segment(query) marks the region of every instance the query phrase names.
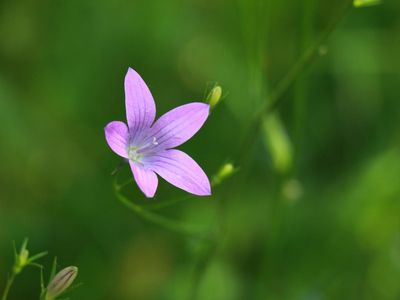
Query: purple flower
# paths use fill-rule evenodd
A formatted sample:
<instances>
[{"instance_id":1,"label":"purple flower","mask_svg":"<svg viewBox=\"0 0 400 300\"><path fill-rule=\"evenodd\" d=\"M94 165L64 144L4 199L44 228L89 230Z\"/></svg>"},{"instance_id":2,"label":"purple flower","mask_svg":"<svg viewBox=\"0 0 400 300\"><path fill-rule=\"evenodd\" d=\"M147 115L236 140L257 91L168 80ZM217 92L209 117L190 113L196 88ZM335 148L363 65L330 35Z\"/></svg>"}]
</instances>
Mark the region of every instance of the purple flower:
<instances>
[{"instance_id":1,"label":"purple flower","mask_svg":"<svg viewBox=\"0 0 400 300\"><path fill-rule=\"evenodd\" d=\"M201 196L211 195L210 182L203 170L192 158L182 151L173 148L182 144L191 138L203 125L209 114L209 104L196 102L180 106L166 113L154 123L156 111L154 100L148 87L137 72L129 68L125 78L125 97L126 113L128 126L120 121L112 121L105 128L105 136L108 144L113 151L122 157L128 159L135 180L142 192L149 198L154 196L158 185L158 179L156 173L170 183L190 193Z\"/></svg>"}]
</instances>

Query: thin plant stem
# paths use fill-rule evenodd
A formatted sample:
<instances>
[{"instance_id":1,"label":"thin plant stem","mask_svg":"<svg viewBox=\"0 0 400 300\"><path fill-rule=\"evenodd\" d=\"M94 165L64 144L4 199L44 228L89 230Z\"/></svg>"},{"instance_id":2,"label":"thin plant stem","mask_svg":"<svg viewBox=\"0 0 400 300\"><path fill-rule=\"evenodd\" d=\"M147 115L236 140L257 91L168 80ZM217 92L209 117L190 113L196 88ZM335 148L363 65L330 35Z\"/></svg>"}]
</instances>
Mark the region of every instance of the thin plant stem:
<instances>
[{"instance_id":1,"label":"thin plant stem","mask_svg":"<svg viewBox=\"0 0 400 300\"><path fill-rule=\"evenodd\" d=\"M16 276L15 272L13 272L9 277L7 280L6 285L3 292L1 300L6 300L8 296L10 289L14 281Z\"/></svg>"},{"instance_id":2,"label":"thin plant stem","mask_svg":"<svg viewBox=\"0 0 400 300\"><path fill-rule=\"evenodd\" d=\"M182 197L176 198L172 198L168 200L160 202L153 203L146 205L146 209L154 210L158 210L166 208L182 202L187 201L195 197L195 195L191 194ZM125 187L129 184L133 182L133 178L131 178L121 183L123 184L115 184L114 188L119 192ZM211 181L211 188L214 188L222 183L224 181L218 181L214 179L214 180ZM217 178L217 174L211 177L213 178Z\"/></svg>"},{"instance_id":3,"label":"thin plant stem","mask_svg":"<svg viewBox=\"0 0 400 300\"><path fill-rule=\"evenodd\" d=\"M149 209L156 210L163 209L185 201L187 201L195 197L195 195L191 194L181 197L177 198L173 198L166 201L154 203L147 205L146 208L148 207ZM211 188L213 188L220 184L222 182L216 183L215 181L211 181Z\"/></svg>"},{"instance_id":4,"label":"thin plant stem","mask_svg":"<svg viewBox=\"0 0 400 300\"><path fill-rule=\"evenodd\" d=\"M157 210L166 208L185 201L192 199L195 196L191 195L187 195L182 197L176 198L172 198L166 201L149 204L150 205L146 206L153 210Z\"/></svg>"},{"instance_id":5,"label":"thin plant stem","mask_svg":"<svg viewBox=\"0 0 400 300\"><path fill-rule=\"evenodd\" d=\"M202 229L195 225L182 222L170 219L148 210L141 206L136 204L128 199L127 197L120 193L120 191L114 186L115 193L119 201L127 208L142 218L148 221L166 229L179 233L192 236L200 236L204 234Z\"/></svg>"},{"instance_id":6,"label":"thin plant stem","mask_svg":"<svg viewBox=\"0 0 400 300\"><path fill-rule=\"evenodd\" d=\"M307 67L310 66L319 55L320 49L343 18L352 7L352 1L346 1L345 5L339 14L312 45L301 55L299 59L277 85L265 103L255 115L253 123L250 126L244 140L240 153L239 160L238 158L239 165L243 162L245 158L249 157L249 153L252 149L252 147L258 136L258 133L260 129L260 125L264 115L275 109L286 93L293 84Z\"/></svg>"}]
</instances>

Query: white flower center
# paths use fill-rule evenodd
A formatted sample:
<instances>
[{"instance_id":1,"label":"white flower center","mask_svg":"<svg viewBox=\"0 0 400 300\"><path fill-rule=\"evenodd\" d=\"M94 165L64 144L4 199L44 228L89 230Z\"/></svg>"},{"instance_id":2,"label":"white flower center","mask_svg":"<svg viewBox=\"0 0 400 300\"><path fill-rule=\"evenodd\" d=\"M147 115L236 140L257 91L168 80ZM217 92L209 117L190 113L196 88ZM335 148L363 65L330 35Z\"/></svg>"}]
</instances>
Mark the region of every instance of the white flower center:
<instances>
[{"instance_id":1,"label":"white flower center","mask_svg":"<svg viewBox=\"0 0 400 300\"><path fill-rule=\"evenodd\" d=\"M140 145L135 145L133 144L129 145L128 150L128 155L129 159L135 162L140 162L141 158L154 146L158 145L158 143L156 137L153 137L151 141L147 143Z\"/></svg>"},{"instance_id":2,"label":"white flower center","mask_svg":"<svg viewBox=\"0 0 400 300\"><path fill-rule=\"evenodd\" d=\"M139 154L138 152L139 148L135 146L132 145L128 147L128 155L129 159L135 162L140 160L140 158L144 155Z\"/></svg>"}]
</instances>

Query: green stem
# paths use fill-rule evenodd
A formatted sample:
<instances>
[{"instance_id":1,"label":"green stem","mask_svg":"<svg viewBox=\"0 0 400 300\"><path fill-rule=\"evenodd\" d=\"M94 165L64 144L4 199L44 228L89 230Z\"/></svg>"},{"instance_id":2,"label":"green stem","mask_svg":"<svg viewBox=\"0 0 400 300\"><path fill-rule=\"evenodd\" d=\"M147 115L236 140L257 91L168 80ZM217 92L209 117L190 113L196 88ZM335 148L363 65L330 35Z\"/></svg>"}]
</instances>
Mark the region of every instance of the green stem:
<instances>
[{"instance_id":1,"label":"green stem","mask_svg":"<svg viewBox=\"0 0 400 300\"><path fill-rule=\"evenodd\" d=\"M6 300L8 296L9 291L13 283L16 276L17 275L13 272L11 276L10 275L8 279L5 287L3 293L1 300Z\"/></svg>"},{"instance_id":2,"label":"green stem","mask_svg":"<svg viewBox=\"0 0 400 300\"><path fill-rule=\"evenodd\" d=\"M166 201L154 203L152 204L146 205L146 209L147 207L152 210L157 210L166 208L182 202L187 201L195 197L193 194L189 194L179 198L173 198ZM211 188L213 188L218 185L222 183L223 180L218 182L212 181L211 182Z\"/></svg>"},{"instance_id":3,"label":"green stem","mask_svg":"<svg viewBox=\"0 0 400 300\"><path fill-rule=\"evenodd\" d=\"M128 199L127 197L120 193L120 192L116 186L114 186L115 193L119 201L128 209L144 219L159 226L172 231L187 235L200 235L204 232L200 228L194 225L170 219L148 210L139 205L136 204Z\"/></svg>"},{"instance_id":4,"label":"green stem","mask_svg":"<svg viewBox=\"0 0 400 300\"><path fill-rule=\"evenodd\" d=\"M191 199L195 196L191 195L187 195L179 198L173 198L166 201L154 203L147 206L145 207L148 207L153 210L157 210L169 207L184 201L186 201Z\"/></svg>"},{"instance_id":5,"label":"green stem","mask_svg":"<svg viewBox=\"0 0 400 300\"><path fill-rule=\"evenodd\" d=\"M149 204L145 206L147 209L154 210L158 210L166 208L194 198L194 195L190 194L182 197L177 198L173 198L165 201L153 203ZM131 177L129 180L127 180L121 184L116 184L116 182L114 187L117 192L119 192L126 186L134 180ZM215 175L211 177L214 178L211 182L211 187L213 188L219 185L223 182L225 178L223 179L215 180L215 178L218 178L218 174Z\"/></svg>"},{"instance_id":6,"label":"green stem","mask_svg":"<svg viewBox=\"0 0 400 300\"><path fill-rule=\"evenodd\" d=\"M282 101L284 95L297 79L300 75L319 55L320 48L326 41L342 19L350 9L352 6L352 1L347 1L341 12L318 38L313 45L307 49L279 83L277 85L275 89L271 94L268 100L256 114L253 123L250 127L246 136L240 153L239 164L243 162L243 160L249 156L248 154L257 138L260 127L260 125L264 115L275 109L279 102Z\"/></svg>"}]
</instances>

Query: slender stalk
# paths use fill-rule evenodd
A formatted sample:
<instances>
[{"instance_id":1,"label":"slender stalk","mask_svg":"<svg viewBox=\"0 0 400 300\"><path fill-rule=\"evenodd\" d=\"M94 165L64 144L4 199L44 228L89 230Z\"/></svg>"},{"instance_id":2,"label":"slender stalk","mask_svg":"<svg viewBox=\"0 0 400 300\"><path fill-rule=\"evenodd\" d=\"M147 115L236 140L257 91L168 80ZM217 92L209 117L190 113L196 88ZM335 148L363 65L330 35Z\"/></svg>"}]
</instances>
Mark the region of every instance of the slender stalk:
<instances>
[{"instance_id":1,"label":"slender stalk","mask_svg":"<svg viewBox=\"0 0 400 300\"><path fill-rule=\"evenodd\" d=\"M188 235L192 235L199 236L203 234L203 230L197 226L174 220L170 219L148 210L139 205L138 205L131 201L125 196L114 186L115 193L119 201L127 208L142 218L148 221L166 229L183 234Z\"/></svg>"},{"instance_id":2,"label":"slender stalk","mask_svg":"<svg viewBox=\"0 0 400 300\"><path fill-rule=\"evenodd\" d=\"M13 272L9 277L7 280L6 285L3 292L1 300L6 300L8 296L10 289L14 281L16 276L15 272Z\"/></svg>"},{"instance_id":3,"label":"slender stalk","mask_svg":"<svg viewBox=\"0 0 400 300\"><path fill-rule=\"evenodd\" d=\"M187 195L182 197L176 198L172 198L166 201L161 202L153 203L145 207L148 207L153 210L157 210L169 207L182 202L187 201L195 197L192 195Z\"/></svg>"},{"instance_id":4,"label":"slender stalk","mask_svg":"<svg viewBox=\"0 0 400 300\"><path fill-rule=\"evenodd\" d=\"M171 199L160 202L148 203L150 204L145 205L145 208L151 210L158 210L166 208L182 202L187 201L195 197L195 195L191 194L189 194L184 196L176 198L171 198ZM227 174L221 174L217 172L216 174L211 177L212 178L211 183L211 188L214 188L222 183L226 178L231 176L238 171L235 169L232 165L232 171L227 171L231 173ZM124 187L133 182L133 178L129 178L131 179L125 181L121 184L114 183L114 187L117 192L120 192Z\"/></svg>"}]
</instances>

